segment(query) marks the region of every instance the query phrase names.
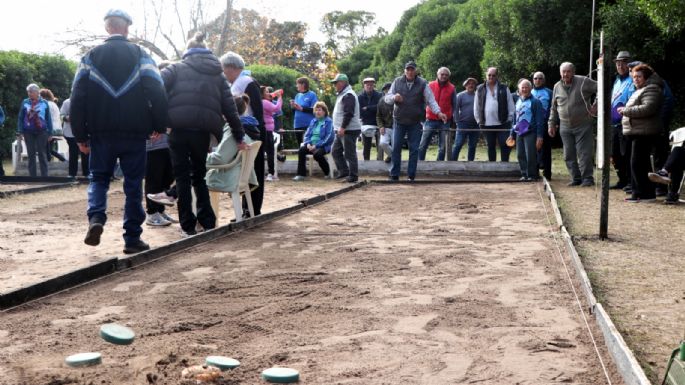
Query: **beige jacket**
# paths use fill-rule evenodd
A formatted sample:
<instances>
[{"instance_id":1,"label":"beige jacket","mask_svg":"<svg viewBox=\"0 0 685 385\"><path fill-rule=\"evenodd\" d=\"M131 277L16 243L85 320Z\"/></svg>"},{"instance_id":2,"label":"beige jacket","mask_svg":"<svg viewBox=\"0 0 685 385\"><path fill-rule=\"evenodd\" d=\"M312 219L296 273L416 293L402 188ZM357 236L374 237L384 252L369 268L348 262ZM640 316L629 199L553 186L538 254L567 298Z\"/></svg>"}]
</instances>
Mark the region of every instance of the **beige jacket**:
<instances>
[{"instance_id":1,"label":"beige jacket","mask_svg":"<svg viewBox=\"0 0 685 385\"><path fill-rule=\"evenodd\" d=\"M663 101L663 80L655 73L650 76L647 80L647 84L633 93L622 112L623 116L622 120L623 134L631 136L642 135L658 135L662 130L662 124L661 109Z\"/></svg>"}]
</instances>

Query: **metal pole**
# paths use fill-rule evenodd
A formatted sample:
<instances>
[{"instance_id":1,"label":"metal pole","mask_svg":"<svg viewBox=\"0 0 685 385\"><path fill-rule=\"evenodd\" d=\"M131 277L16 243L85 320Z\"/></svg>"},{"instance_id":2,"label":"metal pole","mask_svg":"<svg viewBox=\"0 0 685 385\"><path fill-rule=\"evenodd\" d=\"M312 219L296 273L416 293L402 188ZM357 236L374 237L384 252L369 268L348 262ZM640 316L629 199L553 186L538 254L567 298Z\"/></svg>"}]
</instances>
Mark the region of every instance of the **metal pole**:
<instances>
[{"instance_id":1,"label":"metal pole","mask_svg":"<svg viewBox=\"0 0 685 385\"><path fill-rule=\"evenodd\" d=\"M593 43L594 37L594 24L595 18L596 0L593 0L592 7L591 31L590 42L590 59L588 76L590 76L592 72L593 65L594 51Z\"/></svg>"},{"instance_id":2,"label":"metal pole","mask_svg":"<svg viewBox=\"0 0 685 385\"><path fill-rule=\"evenodd\" d=\"M598 74L598 90L603 90L602 94L602 109L598 109L598 127L601 118L603 123L601 135L603 139L602 147L602 155L603 161L602 168L602 177L600 211L600 219L599 238L605 241L608 237L608 220L609 202L610 164L609 159L611 144L611 115L610 111L611 105L611 81L606 81L612 78L611 65L605 66L607 60L611 60L611 54L610 49L605 49L603 42L603 31L600 32L600 57L602 60L599 66L601 69Z\"/></svg>"}]
</instances>

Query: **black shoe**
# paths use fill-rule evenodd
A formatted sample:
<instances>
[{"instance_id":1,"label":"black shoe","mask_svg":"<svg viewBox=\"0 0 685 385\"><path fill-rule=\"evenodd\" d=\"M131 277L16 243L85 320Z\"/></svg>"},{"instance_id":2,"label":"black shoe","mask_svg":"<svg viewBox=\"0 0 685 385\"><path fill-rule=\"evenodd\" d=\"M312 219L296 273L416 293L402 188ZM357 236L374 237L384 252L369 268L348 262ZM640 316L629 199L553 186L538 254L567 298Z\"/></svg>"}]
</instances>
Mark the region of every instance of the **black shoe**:
<instances>
[{"instance_id":1,"label":"black shoe","mask_svg":"<svg viewBox=\"0 0 685 385\"><path fill-rule=\"evenodd\" d=\"M92 222L89 226L85 239L84 238L84 243L90 246L95 246L99 245L100 241L101 234L103 233L103 224L98 222Z\"/></svg>"},{"instance_id":2,"label":"black shoe","mask_svg":"<svg viewBox=\"0 0 685 385\"><path fill-rule=\"evenodd\" d=\"M579 185L582 187L590 187L595 186L595 185L594 181L588 180L584 181Z\"/></svg>"},{"instance_id":3,"label":"black shoe","mask_svg":"<svg viewBox=\"0 0 685 385\"><path fill-rule=\"evenodd\" d=\"M391 181L399 181L399 176L389 176L388 180Z\"/></svg>"},{"instance_id":4,"label":"black shoe","mask_svg":"<svg viewBox=\"0 0 685 385\"><path fill-rule=\"evenodd\" d=\"M577 181L575 180L570 182L566 185L569 186L580 186L582 182L581 181Z\"/></svg>"},{"instance_id":5,"label":"black shoe","mask_svg":"<svg viewBox=\"0 0 685 385\"><path fill-rule=\"evenodd\" d=\"M668 194L668 195L664 201L664 204L669 205L675 205L679 203L679 195L677 194Z\"/></svg>"},{"instance_id":6,"label":"black shoe","mask_svg":"<svg viewBox=\"0 0 685 385\"><path fill-rule=\"evenodd\" d=\"M386 156L384 160L385 163L389 163L391 162L391 158L390 156Z\"/></svg>"},{"instance_id":7,"label":"black shoe","mask_svg":"<svg viewBox=\"0 0 685 385\"><path fill-rule=\"evenodd\" d=\"M343 179L348 177L350 175L348 174L339 174L334 178L337 180Z\"/></svg>"},{"instance_id":8,"label":"black shoe","mask_svg":"<svg viewBox=\"0 0 685 385\"><path fill-rule=\"evenodd\" d=\"M660 170L655 173L648 173L648 176L649 180L655 183L663 184L667 185L672 182L667 171L662 169L663 170Z\"/></svg>"},{"instance_id":9,"label":"black shoe","mask_svg":"<svg viewBox=\"0 0 685 385\"><path fill-rule=\"evenodd\" d=\"M281 162L285 162L286 160L286 156L284 155L279 154L276 156L277 160L277 161Z\"/></svg>"},{"instance_id":10,"label":"black shoe","mask_svg":"<svg viewBox=\"0 0 685 385\"><path fill-rule=\"evenodd\" d=\"M358 182L358 177L354 176L348 176L345 180L345 182L350 183L354 183Z\"/></svg>"},{"instance_id":11,"label":"black shoe","mask_svg":"<svg viewBox=\"0 0 685 385\"><path fill-rule=\"evenodd\" d=\"M625 186L622 189L623 191L627 193L631 193L632 191L632 186L629 184Z\"/></svg>"},{"instance_id":12,"label":"black shoe","mask_svg":"<svg viewBox=\"0 0 685 385\"><path fill-rule=\"evenodd\" d=\"M411 176L410 175L407 179L408 182L413 182L415 181L415 177Z\"/></svg>"},{"instance_id":13,"label":"black shoe","mask_svg":"<svg viewBox=\"0 0 685 385\"><path fill-rule=\"evenodd\" d=\"M141 252L150 249L150 246L142 240L138 239L137 241L126 245L123 250L124 254L133 254Z\"/></svg>"}]
</instances>

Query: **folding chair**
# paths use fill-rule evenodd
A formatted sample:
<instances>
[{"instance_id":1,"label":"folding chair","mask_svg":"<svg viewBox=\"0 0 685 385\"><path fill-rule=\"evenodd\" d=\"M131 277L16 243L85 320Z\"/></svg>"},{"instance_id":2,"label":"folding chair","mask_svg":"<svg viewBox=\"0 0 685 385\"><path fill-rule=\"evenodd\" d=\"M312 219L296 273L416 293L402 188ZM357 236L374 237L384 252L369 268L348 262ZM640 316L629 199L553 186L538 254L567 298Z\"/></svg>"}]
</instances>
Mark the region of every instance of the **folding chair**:
<instances>
[{"instance_id":1,"label":"folding chair","mask_svg":"<svg viewBox=\"0 0 685 385\"><path fill-rule=\"evenodd\" d=\"M241 167L239 177L239 181L235 191L227 191L232 199L236 222L243 221L243 216L241 196L245 195L248 205L248 210L251 217L254 217L254 211L253 204L251 199L249 181L250 175L254 168L254 163L261 145L261 141L256 141L248 145L248 149L240 152L229 164L207 165L207 168L211 168L224 170L234 168L239 162ZM219 209L219 198L221 191L210 191L210 199L211 205L214 210L218 223Z\"/></svg>"}]
</instances>

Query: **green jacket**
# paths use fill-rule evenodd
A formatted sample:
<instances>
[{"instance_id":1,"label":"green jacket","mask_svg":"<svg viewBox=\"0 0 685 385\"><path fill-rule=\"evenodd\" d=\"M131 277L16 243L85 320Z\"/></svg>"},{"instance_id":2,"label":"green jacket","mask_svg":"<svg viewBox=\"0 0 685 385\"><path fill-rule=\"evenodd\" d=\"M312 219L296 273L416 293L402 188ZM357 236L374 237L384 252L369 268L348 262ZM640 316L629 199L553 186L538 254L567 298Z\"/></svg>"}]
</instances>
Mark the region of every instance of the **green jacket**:
<instances>
[{"instance_id":1,"label":"green jacket","mask_svg":"<svg viewBox=\"0 0 685 385\"><path fill-rule=\"evenodd\" d=\"M652 74L647 80L647 84L633 93L627 103L623 111L622 125L624 135L634 136L641 135L656 135L661 132L663 123L661 113L661 109L663 101L663 80L656 74Z\"/></svg>"},{"instance_id":2,"label":"green jacket","mask_svg":"<svg viewBox=\"0 0 685 385\"><path fill-rule=\"evenodd\" d=\"M237 190L239 181L241 161L238 161L232 168L226 169L208 169L205 178L209 191L233 192ZM208 167L212 165L228 164L235 159L238 154L238 149L236 140L234 139L229 126L225 125L223 131L223 137L215 151L207 155L207 159L206 163ZM259 185L253 168L249 180L252 189L256 189ZM249 145L253 142L246 134L242 140Z\"/></svg>"}]
</instances>

